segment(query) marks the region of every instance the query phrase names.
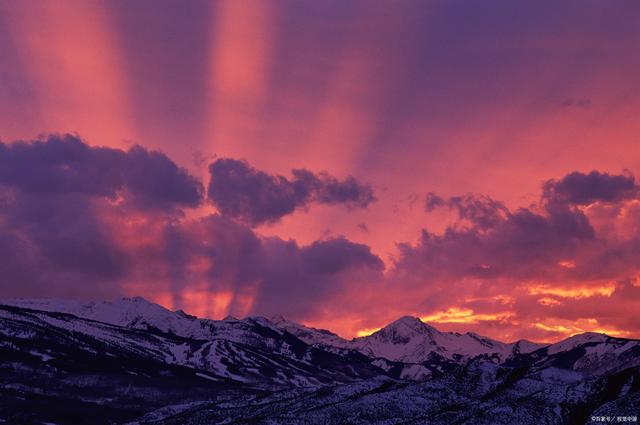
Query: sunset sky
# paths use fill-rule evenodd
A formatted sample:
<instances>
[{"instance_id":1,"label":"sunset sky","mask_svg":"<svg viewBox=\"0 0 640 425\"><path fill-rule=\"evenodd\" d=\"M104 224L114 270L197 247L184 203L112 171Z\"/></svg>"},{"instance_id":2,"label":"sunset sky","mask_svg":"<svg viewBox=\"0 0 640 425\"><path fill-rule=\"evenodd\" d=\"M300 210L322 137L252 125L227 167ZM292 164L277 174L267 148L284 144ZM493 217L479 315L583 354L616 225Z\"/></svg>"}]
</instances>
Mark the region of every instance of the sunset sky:
<instances>
[{"instance_id":1,"label":"sunset sky","mask_svg":"<svg viewBox=\"0 0 640 425\"><path fill-rule=\"evenodd\" d=\"M278 0L196 1L0 1L0 297L50 297L92 300L139 295L170 308L210 318L276 314L349 337L366 334L401 316L414 314L442 330L478 333L503 340L528 339L548 342L587 330L640 339L640 184L635 177L640 171L640 3L636 1L331 1Z\"/></svg>"}]
</instances>

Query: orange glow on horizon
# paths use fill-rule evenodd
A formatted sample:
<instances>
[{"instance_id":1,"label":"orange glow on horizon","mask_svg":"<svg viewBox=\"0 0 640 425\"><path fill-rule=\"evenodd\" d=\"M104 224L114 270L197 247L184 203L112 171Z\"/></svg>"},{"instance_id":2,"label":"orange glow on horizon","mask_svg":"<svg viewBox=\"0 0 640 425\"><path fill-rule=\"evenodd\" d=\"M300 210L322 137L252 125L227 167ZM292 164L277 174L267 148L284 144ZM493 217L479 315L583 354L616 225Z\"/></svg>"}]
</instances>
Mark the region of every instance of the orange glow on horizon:
<instances>
[{"instance_id":1,"label":"orange glow on horizon","mask_svg":"<svg viewBox=\"0 0 640 425\"><path fill-rule=\"evenodd\" d=\"M426 316L421 316L420 319L426 323L460 323L475 324L486 321L501 321L515 316L513 312L502 312L491 314L476 314L473 309L453 307L446 310Z\"/></svg>"},{"instance_id":2,"label":"orange glow on horizon","mask_svg":"<svg viewBox=\"0 0 640 425\"><path fill-rule=\"evenodd\" d=\"M632 334L626 331L613 328L608 328L602 327L596 319L581 319L574 321L568 321L564 320L557 323L541 322L534 323L534 327L541 330L560 335L555 337L543 340L540 342L548 342L552 343L562 339L587 332L601 333L615 337L628 337Z\"/></svg>"},{"instance_id":3,"label":"orange glow on horizon","mask_svg":"<svg viewBox=\"0 0 640 425\"><path fill-rule=\"evenodd\" d=\"M603 296L610 297L616 289L617 285L613 282L606 285L596 287L586 286L577 286L570 288L555 287L548 285L540 285L530 286L527 292L531 295L550 295L563 298L572 298L576 299L587 298L595 296Z\"/></svg>"},{"instance_id":4,"label":"orange glow on horizon","mask_svg":"<svg viewBox=\"0 0 640 425\"><path fill-rule=\"evenodd\" d=\"M366 328L368 329L363 329L359 331L357 331L356 336L359 337L363 337L368 336L380 330L382 328Z\"/></svg>"}]
</instances>

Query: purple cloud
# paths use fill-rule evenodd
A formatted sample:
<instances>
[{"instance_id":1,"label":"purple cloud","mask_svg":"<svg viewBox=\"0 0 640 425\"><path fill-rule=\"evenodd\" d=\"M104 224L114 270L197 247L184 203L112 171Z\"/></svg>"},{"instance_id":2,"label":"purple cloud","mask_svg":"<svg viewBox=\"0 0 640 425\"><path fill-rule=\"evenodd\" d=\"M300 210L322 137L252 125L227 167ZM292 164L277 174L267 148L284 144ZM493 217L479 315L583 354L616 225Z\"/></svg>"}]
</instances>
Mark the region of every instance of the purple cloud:
<instances>
[{"instance_id":1,"label":"purple cloud","mask_svg":"<svg viewBox=\"0 0 640 425\"><path fill-rule=\"evenodd\" d=\"M146 209L170 209L172 205L184 207L196 207L202 202L204 189L202 183L196 178L192 176L184 169L179 167L165 155L159 152L147 150L140 146L134 146L126 152L123 167L123 182L125 187L134 194L136 205Z\"/></svg>"},{"instance_id":2,"label":"purple cloud","mask_svg":"<svg viewBox=\"0 0 640 425\"><path fill-rule=\"evenodd\" d=\"M135 146L127 151L103 147L91 147L74 135L51 135L43 139L30 142L0 143L0 183L16 189L23 193L40 194L75 194L113 199L122 196L135 202L136 206L145 209L169 209L173 207L195 207L201 202L203 190L202 184L184 169L180 168L162 153L149 151L140 146Z\"/></svg>"},{"instance_id":3,"label":"purple cloud","mask_svg":"<svg viewBox=\"0 0 640 425\"><path fill-rule=\"evenodd\" d=\"M438 208L446 205L448 203L443 198L433 192L429 192L426 196L425 203L425 211L430 212Z\"/></svg>"},{"instance_id":4,"label":"purple cloud","mask_svg":"<svg viewBox=\"0 0 640 425\"><path fill-rule=\"evenodd\" d=\"M437 208L445 206L456 211L459 218L467 221L481 229L485 230L494 226L506 217L509 213L508 209L500 202L496 201L485 195L479 195L469 194L461 196L456 196L445 199L431 192L427 194L425 202L425 211L430 212Z\"/></svg>"},{"instance_id":5,"label":"purple cloud","mask_svg":"<svg viewBox=\"0 0 640 425\"><path fill-rule=\"evenodd\" d=\"M158 214L172 217L183 208L200 204L203 190L201 183L162 154L136 146L126 151L117 149L89 146L77 137L69 135L52 135L32 142L0 143L0 232L4 235L0 242L0 252L13 252L4 258L2 270L4 281L14 285L9 293L38 294L44 288L49 288L50 295L80 296L87 293L111 295L120 292L119 283L125 279L136 262L116 238L114 229L124 228L125 218L141 214Z\"/></svg>"},{"instance_id":6,"label":"purple cloud","mask_svg":"<svg viewBox=\"0 0 640 425\"><path fill-rule=\"evenodd\" d=\"M284 216L293 213L296 209L305 207L312 203L329 204L342 204L352 208L365 208L375 200L372 187L359 182L351 176L341 181L325 173L316 174L304 169L292 169L293 179L278 175L270 175L254 168L244 161L222 157L209 165L209 170L211 178L208 190L208 197L222 214L253 226L276 222Z\"/></svg>"},{"instance_id":7,"label":"purple cloud","mask_svg":"<svg viewBox=\"0 0 640 425\"><path fill-rule=\"evenodd\" d=\"M294 241L262 236L236 218L239 214L213 215L200 219L185 219L181 209L199 205L202 197L202 187L198 180L179 167L163 154L135 146L127 151L89 146L77 137L52 135L40 140L0 145L0 252L5 260L0 265L4 283L4 296L38 296L46 287L48 296L90 298L120 295L130 283L153 282L152 292L168 286L178 304L191 282L204 283L212 292L226 288L238 294L252 293L254 310L263 313L289 313L302 317L322 305L329 298L369 276L374 281L379 280L384 268L382 261L365 246L340 237L299 245ZM250 168L240 161L227 160L212 164L213 175L222 168L222 174L235 189L245 184L244 201L257 199L256 215L275 218L311 202L344 204L364 208L373 198L371 189L350 178L340 181L328 175L295 170L293 180L270 176ZM240 296L229 308L247 313Z\"/></svg>"},{"instance_id":8,"label":"purple cloud","mask_svg":"<svg viewBox=\"0 0 640 425\"><path fill-rule=\"evenodd\" d=\"M599 202L609 203L638 197L640 194L640 187L636 184L634 176L629 174L617 175L613 175L606 173L601 173L594 170L587 174L578 172L571 173L559 180L548 180L543 187L543 198L550 203L565 203L571 205L579 205L584 206Z\"/></svg>"},{"instance_id":9,"label":"purple cloud","mask_svg":"<svg viewBox=\"0 0 640 425\"><path fill-rule=\"evenodd\" d=\"M538 208L522 208L511 212L501 203L485 196L471 195L457 196L446 199L434 194L427 194L425 207L427 211L444 206L456 210L458 220L464 220L468 226L452 225L442 235L424 231L417 244L401 244L401 254L397 268L414 270L419 275L446 276L450 279L478 278L539 279L556 279L569 273L576 278L587 279L602 275L589 265L596 264L602 265L606 258L620 258L621 252L614 254L617 250L628 251L630 244L624 246L608 244L597 233L586 214L576 206L590 204L597 201L615 202L629 199L637 192L633 176L593 172L589 174L571 173L558 181L550 180L544 184L542 201ZM559 270L558 262L588 255L591 261L580 261L572 270Z\"/></svg>"},{"instance_id":10,"label":"purple cloud","mask_svg":"<svg viewBox=\"0 0 640 425\"><path fill-rule=\"evenodd\" d=\"M171 273L185 279L180 287L176 287L178 298L188 281L206 281L208 289L213 293L232 289L235 293L251 292L253 299L252 311L262 314L284 314L297 318L310 317L332 297L343 296L346 291L367 281L376 282L381 280L384 267L383 262L365 245L354 243L342 237L319 240L307 245L300 245L296 242L275 237L262 237L246 225L221 215L211 215L202 219L184 223L173 231L171 237L166 240L166 255L172 255L179 250L184 261L172 264ZM229 308L232 314L244 314L242 300L236 297ZM193 263L210 265L199 275L193 275Z\"/></svg>"}]
</instances>

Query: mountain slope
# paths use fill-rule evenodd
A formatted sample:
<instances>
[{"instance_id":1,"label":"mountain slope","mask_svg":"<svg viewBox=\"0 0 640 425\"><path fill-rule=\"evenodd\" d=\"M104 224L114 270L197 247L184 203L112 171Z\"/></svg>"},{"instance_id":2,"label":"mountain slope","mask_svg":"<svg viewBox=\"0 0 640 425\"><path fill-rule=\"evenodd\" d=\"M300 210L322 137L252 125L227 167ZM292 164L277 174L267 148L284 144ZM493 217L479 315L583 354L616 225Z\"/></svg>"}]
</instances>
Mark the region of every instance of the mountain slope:
<instances>
[{"instance_id":1,"label":"mountain slope","mask_svg":"<svg viewBox=\"0 0 640 425\"><path fill-rule=\"evenodd\" d=\"M259 316L242 320L231 318L221 321L199 319L181 311L173 312L139 297L85 303L61 300L10 300L2 303L36 310L67 313L79 317L134 329L154 329L184 337L202 339L220 337L238 342L244 342L252 336L242 332L244 322L251 321L265 327L289 332L308 344L328 350L357 350L368 356L408 363L421 363L430 358L434 353L448 360L466 360L481 355L500 361L515 353L527 353L545 346L525 341L508 344L472 333L460 334L440 331L415 317L403 317L370 335L348 341L329 331L307 327L288 320L280 315L268 320Z\"/></svg>"},{"instance_id":2,"label":"mountain slope","mask_svg":"<svg viewBox=\"0 0 640 425\"><path fill-rule=\"evenodd\" d=\"M464 334L444 333L424 323L417 318L407 316L399 319L376 332L368 336L356 339L353 344L361 351L369 355L386 358L391 360L415 363L420 363L428 359L431 353L435 353L449 360L457 360L468 359L480 355L496 356L501 359L511 353L510 345L484 338L474 334Z\"/></svg>"},{"instance_id":3,"label":"mountain slope","mask_svg":"<svg viewBox=\"0 0 640 425\"><path fill-rule=\"evenodd\" d=\"M64 350L71 349L91 355L118 358L135 358L192 368L211 380L224 381L228 380L256 386L315 386L328 383L345 382L374 376L385 373L369 363L365 357L349 359L311 347L291 334L281 331L262 318L251 318L241 321L206 321L201 333L209 332L208 338L191 338L154 328L138 329L142 321L139 317L127 327L82 318L66 313L33 310L12 306L0 306L0 343L5 349L25 353L18 348L28 346L28 354L38 353L50 363L66 357L68 353ZM189 331L198 327L178 326ZM197 323L192 318L184 318L189 323Z\"/></svg>"},{"instance_id":4,"label":"mountain slope","mask_svg":"<svg viewBox=\"0 0 640 425\"><path fill-rule=\"evenodd\" d=\"M66 313L82 318L134 329L145 329L154 328L164 332L186 337L207 339L213 335L210 328L211 321L196 318L181 311L173 312L159 305L150 302L141 297L122 298L111 301L103 301L83 303L79 301L39 299L17 299L0 301L0 304L10 305L40 311Z\"/></svg>"},{"instance_id":5,"label":"mountain slope","mask_svg":"<svg viewBox=\"0 0 640 425\"><path fill-rule=\"evenodd\" d=\"M421 423L445 424L534 423L563 424L584 423L592 412L628 411L640 392L640 341L590 333L575 336L548 346L523 341L507 344L477 335L441 332L416 318L403 317L370 336L347 341L328 331L310 328L280 317L213 320L195 318L179 311L175 313L137 297L108 302L82 303L48 300L12 300L0 305L0 423L112 424L119 423L168 425L213 423L302 424L348 423L358 424Z\"/></svg>"},{"instance_id":6,"label":"mountain slope","mask_svg":"<svg viewBox=\"0 0 640 425\"><path fill-rule=\"evenodd\" d=\"M596 412L606 412L612 416L637 414L632 403L640 399L640 387L626 384L640 382L640 370L633 368L621 371L615 375L575 381L570 380L560 381L523 369L506 370L496 365L485 363L470 365L445 376L419 383L398 382L382 378L314 390L294 390L263 397L243 397L224 404L204 403L193 406L176 406L144 416L130 424L189 425L216 423L257 424L300 424L311 425L338 424L377 425L398 424L433 424L437 425L460 424L470 425L553 424L584 424Z\"/></svg>"},{"instance_id":7,"label":"mountain slope","mask_svg":"<svg viewBox=\"0 0 640 425\"><path fill-rule=\"evenodd\" d=\"M289 332L309 344L331 350L338 349L352 349L350 341L346 340L335 334L327 330L308 327L295 322L290 321L281 316L273 316L270 320L274 325L281 329Z\"/></svg>"},{"instance_id":8,"label":"mountain slope","mask_svg":"<svg viewBox=\"0 0 640 425\"><path fill-rule=\"evenodd\" d=\"M480 355L499 363L516 354L530 353L547 345L539 344L523 340L510 344L498 341L472 333L461 334L449 332L442 332L415 317L404 316L370 335L348 341L328 331L306 327L279 317L272 321L275 325L292 333L308 343L329 349L355 349L370 357L382 358L390 361L419 364L435 359L460 363Z\"/></svg>"}]
</instances>

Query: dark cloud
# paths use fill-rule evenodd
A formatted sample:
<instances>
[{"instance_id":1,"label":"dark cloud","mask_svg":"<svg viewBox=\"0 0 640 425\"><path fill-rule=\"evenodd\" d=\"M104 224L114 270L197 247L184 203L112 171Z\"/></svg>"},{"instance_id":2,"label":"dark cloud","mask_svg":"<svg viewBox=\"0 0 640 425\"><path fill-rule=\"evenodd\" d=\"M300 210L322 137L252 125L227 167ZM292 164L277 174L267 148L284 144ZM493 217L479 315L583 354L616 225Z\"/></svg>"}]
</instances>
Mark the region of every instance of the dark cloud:
<instances>
[{"instance_id":1,"label":"dark cloud","mask_svg":"<svg viewBox=\"0 0 640 425\"><path fill-rule=\"evenodd\" d=\"M383 265L380 259L376 256L372 254L370 248L365 245L353 243L342 237L313 242L311 245L304 247L301 251L302 255L302 259L308 270L319 275L332 275L353 267L369 267L382 269Z\"/></svg>"},{"instance_id":2,"label":"dark cloud","mask_svg":"<svg viewBox=\"0 0 640 425\"><path fill-rule=\"evenodd\" d=\"M293 169L292 173L294 177L293 182L300 184L308 189L313 199L312 200L322 204L344 204L349 207L366 208L371 203L375 201L373 190L370 186L358 182L354 177L350 176L341 181L324 172L316 174L304 169Z\"/></svg>"},{"instance_id":3,"label":"dark cloud","mask_svg":"<svg viewBox=\"0 0 640 425\"><path fill-rule=\"evenodd\" d=\"M584 206L592 204L596 202L607 202L609 203L639 197L640 193L640 187L636 184L634 176L629 174L617 175L613 175L596 171L592 171L588 174L577 172L571 173L559 180L548 180L543 187L543 199L549 203L563 203L571 205L579 205Z\"/></svg>"},{"instance_id":4,"label":"dark cloud","mask_svg":"<svg viewBox=\"0 0 640 425\"><path fill-rule=\"evenodd\" d=\"M218 159L209 166L211 178L208 190L208 196L222 214L254 225L266 222L276 221L285 215L290 214L299 206L307 204L310 199L312 189L303 183L292 182L281 176L272 176L249 166L246 162L233 159Z\"/></svg>"},{"instance_id":5,"label":"dark cloud","mask_svg":"<svg viewBox=\"0 0 640 425\"><path fill-rule=\"evenodd\" d=\"M379 257L373 254L368 246L354 243L342 237L332 238L316 241L308 245L300 245L294 241L273 237L264 237L257 234L250 228L243 224L221 215L211 215L200 220L184 223L181 230L180 252L190 251L183 262L172 265L183 268L177 275L188 277L193 264L207 264L202 276L193 277L192 281L206 281L208 290L215 293L232 290L237 294L249 294L252 301L252 310L264 314L280 313L299 318L311 317L333 297L341 297L352 289L366 282L380 282L385 267ZM247 313L242 296L235 298L229 308L232 314L242 315ZM166 253L174 253L176 241L173 237L166 242L170 248ZM184 290L185 283L178 291ZM172 273L177 273L172 266Z\"/></svg>"},{"instance_id":6,"label":"dark cloud","mask_svg":"<svg viewBox=\"0 0 640 425\"><path fill-rule=\"evenodd\" d=\"M430 212L437 208L445 206L456 211L459 218L467 221L481 229L487 229L492 227L504 219L509 213L508 209L500 202L496 201L485 195L479 195L469 194L461 196L455 196L448 199L445 199L433 193L428 193L426 197L425 206L425 211Z\"/></svg>"},{"instance_id":7,"label":"dark cloud","mask_svg":"<svg viewBox=\"0 0 640 425\"><path fill-rule=\"evenodd\" d=\"M535 206L511 211L503 203L482 195L467 195L444 198L432 193L427 194L425 205L427 212L439 207L446 207L455 211L457 220L440 235L424 231L417 245L401 244L400 268L422 269L421 275L447 275L454 280L468 277L493 279L497 278L562 280L569 277L584 280L600 278L604 276L617 277L619 271L631 271L634 267L631 253L637 252L632 241L609 240L612 236L596 230L583 207L599 203L621 206L624 202L638 197L639 189L632 174L615 175L593 171L589 173L573 172L558 180L548 180L543 184L541 202ZM568 270L559 269L558 263L568 259L578 259L576 266ZM615 214L607 220L615 219Z\"/></svg>"},{"instance_id":8,"label":"dark cloud","mask_svg":"<svg viewBox=\"0 0 640 425\"><path fill-rule=\"evenodd\" d=\"M14 254L3 258L7 265L2 274L2 280L7 286L4 290L10 295L41 296L45 292L47 296L61 296L72 297L93 294L111 296L119 292L118 282L126 276L129 263L128 255L116 242L109 233L108 227L101 218L99 212L111 207L108 202L96 203L84 194L30 193L13 191L11 201L0 207L0 233L4 235L2 243L10 244L5 248Z\"/></svg>"},{"instance_id":9,"label":"dark cloud","mask_svg":"<svg viewBox=\"0 0 640 425\"><path fill-rule=\"evenodd\" d=\"M384 264L367 246L351 242L342 237L328 238L305 245L275 237L263 237L237 219L245 214L260 214L261 219L278 217L311 202L364 207L373 200L371 189L350 178L340 181L326 174L314 174L304 170L294 170L291 180L253 170L243 162L231 160L216 161L211 168L214 181L228 183L221 189L214 184L210 192L215 197L237 189L247 204L239 207L235 198L221 204L232 206L227 215L213 215L198 219L187 219L181 213L183 208L197 206L201 201L202 187L198 181L164 155L135 146L127 151L89 146L77 137L53 135L40 140L0 145L0 247L3 296L51 296L82 298L110 297L120 294L130 287L141 288L151 292L170 291L177 306L183 305L183 294L202 284L212 293L223 291L234 294L229 310L241 315L256 311L263 313L285 313L300 317L307 316L331 298L366 280L380 281ZM259 219L249 215L251 223Z\"/></svg>"},{"instance_id":10,"label":"dark cloud","mask_svg":"<svg viewBox=\"0 0 640 425\"><path fill-rule=\"evenodd\" d=\"M127 276L137 259L130 259L127 250L118 239L117 233L128 226L127 222L138 214L161 213L171 217L183 207L198 206L202 196L202 185L185 171L177 166L163 154L135 146L127 151L117 149L89 146L77 137L69 135L53 135L32 142L0 143L0 231L3 237L0 241L0 251L14 252L10 257L4 255L3 280L10 287L7 294L40 295L43 288L47 288L48 295L65 296L81 296L85 294L97 294L112 295L120 291L119 285Z\"/></svg>"},{"instance_id":11,"label":"dark cloud","mask_svg":"<svg viewBox=\"0 0 640 425\"><path fill-rule=\"evenodd\" d=\"M135 146L127 151L102 147L92 147L86 144L78 137L70 135L51 135L44 139L31 142L0 143L0 183L14 188L23 193L44 194L77 194L108 198L114 200L119 196L130 199L138 207L154 209L169 209L173 207L194 207L200 203L203 191L202 184L184 169L180 168L162 153L149 151L140 146Z\"/></svg>"},{"instance_id":12,"label":"dark cloud","mask_svg":"<svg viewBox=\"0 0 640 425\"><path fill-rule=\"evenodd\" d=\"M13 207L18 214L14 214L10 222L15 229L19 229L22 236L26 236L51 267L61 271L73 271L90 278L98 278L107 280L116 279L124 275L127 261L126 255L110 238L100 219L95 213L91 204L80 196L40 196L36 197L27 195L20 198ZM42 213L30 214L37 211Z\"/></svg>"},{"instance_id":13,"label":"dark cloud","mask_svg":"<svg viewBox=\"0 0 640 425\"><path fill-rule=\"evenodd\" d=\"M209 165L211 179L208 190L208 197L223 215L231 217L253 226L277 221L284 216L292 213L298 208L302 208L312 203L331 204L342 204L348 207L365 208L375 200L372 188L359 182L351 176L341 181L325 173L315 174L305 169L294 169L292 179L277 175L270 175L254 168L244 161L222 157Z\"/></svg>"},{"instance_id":14,"label":"dark cloud","mask_svg":"<svg viewBox=\"0 0 640 425\"><path fill-rule=\"evenodd\" d=\"M192 176L184 169L179 167L161 152L149 151L140 146L134 146L126 152L123 168L124 186L133 193L136 205L146 208L167 210L173 206L190 207L195 207L199 205L202 199L204 190L199 180Z\"/></svg>"},{"instance_id":15,"label":"dark cloud","mask_svg":"<svg viewBox=\"0 0 640 425\"><path fill-rule=\"evenodd\" d=\"M425 211L430 212L438 208L446 205L446 201L443 198L432 192L428 192L426 196L425 203Z\"/></svg>"},{"instance_id":16,"label":"dark cloud","mask_svg":"<svg viewBox=\"0 0 640 425\"><path fill-rule=\"evenodd\" d=\"M573 257L578 248L596 243L595 231L584 212L566 203L552 202L543 203L540 209L522 208L511 212L503 203L482 195L455 196L447 199L429 193L426 205L428 211L439 206L446 206L456 212L457 221L440 234L424 231L416 245L400 244L401 254L398 267L421 271L417 275L447 275L451 278L460 279L467 277L482 278L508 277L514 279L548 279L556 270L558 261Z\"/></svg>"},{"instance_id":17,"label":"dark cloud","mask_svg":"<svg viewBox=\"0 0 640 425\"><path fill-rule=\"evenodd\" d=\"M487 229L493 227L503 220L508 216L509 212L505 206L500 202L494 200L487 196L469 195L463 196L456 196L449 199L449 206L456 209L460 218L465 219L481 229Z\"/></svg>"},{"instance_id":18,"label":"dark cloud","mask_svg":"<svg viewBox=\"0 0 640 425\"><path fill-rule=\"evenodd\" d=\"M121 170L111 165L120 162L124 155L122 151L103 148L91 148L75 136L65 135L63 136L50 136L45 139L31 142L17 142L10 144L0 143L0 183L14 187L25 193L59 193L68 194L73 193L114 198L123 184Z\"/></svg>"}]
</instances>

